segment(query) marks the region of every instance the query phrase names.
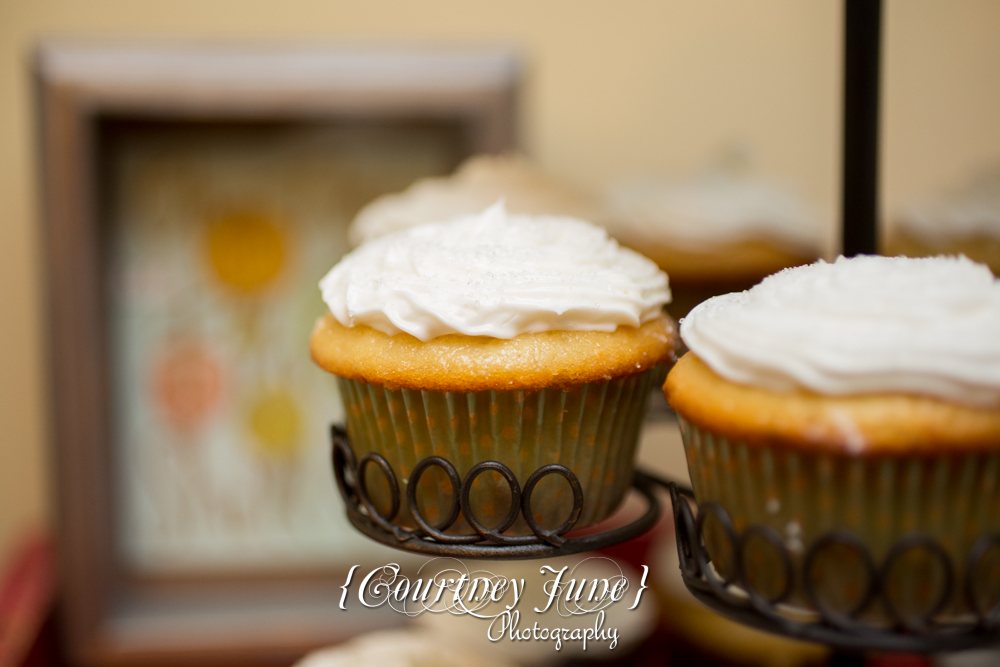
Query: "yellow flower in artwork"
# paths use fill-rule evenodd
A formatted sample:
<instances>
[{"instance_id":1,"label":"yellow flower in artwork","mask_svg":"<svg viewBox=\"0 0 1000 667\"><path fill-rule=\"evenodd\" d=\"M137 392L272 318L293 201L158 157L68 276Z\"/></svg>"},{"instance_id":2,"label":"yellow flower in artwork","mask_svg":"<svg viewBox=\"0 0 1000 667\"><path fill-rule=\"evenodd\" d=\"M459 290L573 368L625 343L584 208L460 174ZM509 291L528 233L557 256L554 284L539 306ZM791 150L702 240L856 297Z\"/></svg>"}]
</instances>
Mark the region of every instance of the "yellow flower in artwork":
<instances>
[{"instance_id":1,"label":"yellow flower in artwork","mask_svg":"<svg viewBox=\"0 0 1000 667\"><path fill-rule=\"evenodd\" d=\"M294 397L285 389L261 393L251 402L248 418L248 425L260 451L268 455L279 457L291 457L297 454L300 448L302 431L302 414Z\"/></svg>"},{"instance_id":2,"label":"yellow flower in artwork","mask_svg":"<svg viewBox=\"0 0 1000 667\"><path fill-rule=\"evenodd\" d=\"M286 246L281 227L272 219L265 215L250 211L241 211L211 219L208 224L207 235L208 256L214 274L226 285L246 294L258 292L267 286L279 273L285 260Z\"/></svg>"}]
</instances>

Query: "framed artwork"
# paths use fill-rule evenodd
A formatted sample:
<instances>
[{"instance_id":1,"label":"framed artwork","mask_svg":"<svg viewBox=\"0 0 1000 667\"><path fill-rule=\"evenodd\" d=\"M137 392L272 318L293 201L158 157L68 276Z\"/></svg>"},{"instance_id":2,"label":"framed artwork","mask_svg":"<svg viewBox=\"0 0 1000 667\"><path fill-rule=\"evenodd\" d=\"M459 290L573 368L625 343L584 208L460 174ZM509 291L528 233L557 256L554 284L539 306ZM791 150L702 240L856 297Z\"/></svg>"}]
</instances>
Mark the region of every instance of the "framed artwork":
<instances>
[{"instance_id":1,"label":"framed artwork","mask_svg":"<svg viewBox=\"0 0 1000 667\"><path fill-rule=\"evenodd\" d=\"M449 172L468 154L512 150L519 63L510 53L311 49L252 50L55 44L41 46L36 61L48 270L52 430L56 459L61 598L67 642L73 659L90 664L290 662L305 651L398 619L383 614L337 614L340 575L353 564L399 558L354 533L343 515L329 467L328 425L342 417L336 384L308 361L307 333L324 308L315 283L347 249L346 227L359 208L381 193L401 190L418 177Z\"/></svg>"}]
</instances>

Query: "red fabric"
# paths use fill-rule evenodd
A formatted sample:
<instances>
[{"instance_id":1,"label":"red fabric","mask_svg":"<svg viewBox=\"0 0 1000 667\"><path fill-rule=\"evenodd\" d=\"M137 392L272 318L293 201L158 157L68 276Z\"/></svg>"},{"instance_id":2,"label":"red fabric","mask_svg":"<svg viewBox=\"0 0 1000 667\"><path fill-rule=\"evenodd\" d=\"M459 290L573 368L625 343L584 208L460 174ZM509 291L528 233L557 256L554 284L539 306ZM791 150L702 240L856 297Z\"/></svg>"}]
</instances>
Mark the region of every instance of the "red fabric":
<instances>
[{"instance_id":1,"label":"red fabric","mask_svg":"<svg viewBox=\"0 0 1000 667\"><path fill-rule=\"evenodd\" d=\"M0 667L20 667L36 662L30 657L38 653L34 649L51 614L54 602L56 586L56 571L53 545L46 536L32 536L24 541L9 560L0 583Z\"/></svg>"}]
</instances>

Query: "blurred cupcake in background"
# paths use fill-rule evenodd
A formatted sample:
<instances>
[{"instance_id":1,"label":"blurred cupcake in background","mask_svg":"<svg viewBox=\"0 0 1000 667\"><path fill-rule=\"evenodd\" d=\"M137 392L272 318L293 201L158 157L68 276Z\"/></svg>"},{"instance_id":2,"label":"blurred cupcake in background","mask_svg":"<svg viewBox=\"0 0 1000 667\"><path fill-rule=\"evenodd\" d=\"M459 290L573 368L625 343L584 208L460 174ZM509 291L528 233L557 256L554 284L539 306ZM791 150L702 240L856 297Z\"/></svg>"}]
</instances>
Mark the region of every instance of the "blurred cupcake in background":
<instances>
[{"instance_id":1,"label":"blurred cupcake in background","mask_svg":"<svg viewBox=\"0 0 1000 667\"><path fill-rule=\"evenodd\" d=\"M381 196L367 205L358 213L349 230L349 240L352 246L404 229L431 222L440 222L478 213L504 198L507 212L524 215L555 215L587 220L599 220L601 211L597 202L547 173L523 155L509 154L500 156L482 155L469 158L450 176L420 179L402 192Z\"/></svg>"},{"instance_id":2,"label":"blurred cupcake in background","mask_svg":"<svg viewBox=\"0 0 1000 667\"><path fill-rule=\"evenodd\" d=\"M821 256L822 225L818 214L788 189L752 175L746 151L731 150L716 165L701 175L680 179L647 179L624 182L611 191L607 200L609 232L623 244L639 250L659 264L670 277L675 299L667 311L676 318L683 317L691 308L711 296L749 288L766 276L785 268L810 263Z\"/></svg>"},{"instance_id":3,"label":"blurred cupcake in background","mask_svg":"<svg viewBox=\"0 0 1000 667\"><path fill-rule=\"evenodd\" d=\"M410 629L379 630L358 636L347 642L310 653L293 667L342 667L378 665L384 667L423 667L429 665L440 667L516 667L509 661L465 648L428 633Z\"/></svg>"},{"instance_id":4,"label":"blurred cupcake in background","mask_svg":"<svg viewBox=\"0 0 1000 667\"><path fill-rule=\"evenodd\" d=\"M973 260L987 265L995 275L1000 275L1000 160L979 169L965 185L936 199L912 203L901 210L890 233L887 250L888 254L918 257L940 254L962 254Z\"/></svg>"}]
</instances>

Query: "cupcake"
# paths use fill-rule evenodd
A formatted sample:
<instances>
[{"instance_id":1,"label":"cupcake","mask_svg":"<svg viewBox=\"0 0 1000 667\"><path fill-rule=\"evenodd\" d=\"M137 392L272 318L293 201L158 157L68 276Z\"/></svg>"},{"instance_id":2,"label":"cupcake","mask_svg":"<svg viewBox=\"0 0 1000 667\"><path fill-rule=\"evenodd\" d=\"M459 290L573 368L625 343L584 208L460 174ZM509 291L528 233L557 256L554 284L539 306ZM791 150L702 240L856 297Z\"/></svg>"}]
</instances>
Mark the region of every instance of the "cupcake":
<instances>
[{"instance_id":1,"label":"cupcake","mask_svg":"<svg viewBox=\"0 0 1000 667\"><path fill-rule=\"evenodd\" d=\"M666 277L651 261L619 245L600 228L573 218L512 215L500 203L475 216L423 225L365 243L342 259L319 283L330 312L315 324L310 347L314 362L337 377L346 409L347 431L357 458L374 451L385 457L401 479L403 498L410 473L419 461L434 454L450 461L462 477L477 463L493 459L509 467L521 485L540 467L554 462L568 467L581 482L584 503L577 527L600 521L617 507L631 481L634 451L650 388L662 378L662 365L672 357L674 329L662 306L671 298ZM542 527L550 530L569 516L574 501L565 481L551 475L539 484L533 497L532 514ZM486 473L473 486L472 503L484 525L506 515L510 500L508 484L497 475ZM433 524L451 507L451 486L437 468L425 472L415 494L424 516ZM528 529L520 518L512 530L524 533ZM412 526L407 507L398 520Z\"/></svg>"},{"instance_id":2,"label":"cupcake","mask_svg":"<svg viewBox=\"0 0 1000 667\"><path fill-rule=\"evenodd\" d=\"M1000 275L1000 162L982 169L961 189L930 201L913 203L902 210L890 235L887 248L890 253L918 257L944 253L963 254L990 267L994 275Z\"/></svg>"},{"instance_id":3,"label":"cupcake","mask_svg":"<svg viewBox=\"0 0 1000 667\"><path fill-rule=\"evenodd\" d=\"M437 667L514 667L513 663L480 651L474 651L425 632L408 629L397 629L372 632L358 636L345 643L313 652L301 659L293 667L333 667L370 666L377 665L383 667L424 667L430 665Z\"/></svg>"},{"instance_id":4,"label":"cupcake","mask_svg":"<svg viewBox=\"0 0 1000 667\"><path fill-rule=\"evenodd\" d=\"M812 262L820 256L821 227L818 216L788 190L730 169L719 168L699 177L680 180L645 180L622 184L610 194L608 204L608 230L624 245L641 250L670 275L675 298L669 311L676 317L681 317L702 300L718 294L746 289L770 274L786 268Z\"/></svg>"},{"instance_id":5,"label":"cupcake","mask_svg":"<svg viewBox=\"0 0 1000 667\"><path fill-rule=\"evenodd\" d=\"M967 609L966 564L983 535L1000 533L1000 284L986 267L954 256L918 259L865 256L785 270L745 292L715 297L696 307L681 323L680 335L690 350L670 372L663 391L678 414L694 492L703 512L711 506L703 537L717 570L727 578L737 577L742 562L742 583L767 599L795 601L850 616L867 608L874 618L919 619L947 605L953 612ZM774 545L783 544L803 578L789 575ZM717 510L721 507L739 539L734 545ZM883 586L878 603L870 603L877 570ZM817 542L829 535L848 536L825 548ZM912 548L892 549L906 536Z\"/></svg>"},{"instance_id":6,"label":"cupcake","mask_svg":"<svg viewBox=\"0 0 1000 667\"><path fill-rule=\"evenodd\" d=\"M479 213L500 199L505 199L507 210L514 214L566 216L595 221L599 214L599 207L585 195L548 174L524 156L512 154L499 156L481 155L467 159L451 176L420 179L403 192L385 195L374 200L359 212L349 228L349 240L353 247L384 235L429 222L438 222Z\"/></svg>"}]
</instances>

